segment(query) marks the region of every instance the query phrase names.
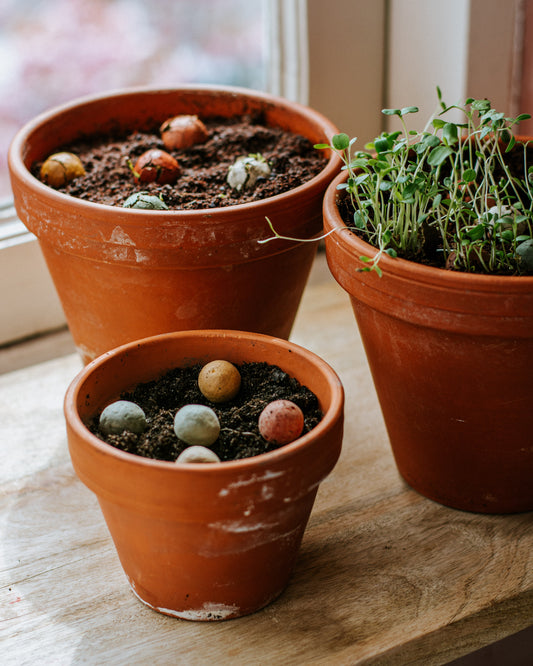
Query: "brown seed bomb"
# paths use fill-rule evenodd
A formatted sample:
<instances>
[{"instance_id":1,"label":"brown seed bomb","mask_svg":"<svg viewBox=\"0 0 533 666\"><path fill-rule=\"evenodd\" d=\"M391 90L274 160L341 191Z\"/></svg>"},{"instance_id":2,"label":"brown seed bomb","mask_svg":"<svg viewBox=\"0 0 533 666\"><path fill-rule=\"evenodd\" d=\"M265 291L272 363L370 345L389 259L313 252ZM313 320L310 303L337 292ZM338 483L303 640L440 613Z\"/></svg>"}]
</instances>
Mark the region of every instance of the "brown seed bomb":
<instances>
[{"instance_id":1,"label":"brown seed bomb","mask_svg":"<svg viewBox=\"0 0 533 666\"><path fill-rule=\"evenodd\" d=\"M210 401L214 403L222 403L233 399L237 394L240 388L241 382L241 377L239 371L234 365L227 361L221 360L215 360L206 364L201 370L198 377L198 386L202 394Z\"/></svg>"},{"instance_id":2,"label":"brown seed bomb","mask_svg":"<svg viewBox=\"0 0 533 666\"><path fill-rule=\"evenodd\" d=\"M133 168L134 178L136 182L141 183L156 182L160 184L174 184L179 176L181 170L177 161L171 155L164 151L157 149L149 149L138 158Z\"/></svg>"},{"instance_id":3,"label":"brown seed bomb","mask_svg":"<svg viewBox=\"0 0 533 666\"><path fill-rule=\"evenodd\" d=\"M40 171L40 177L43 182L54 188L58 188L63 186L74 179L85 175L85 170L79 157L72 153L66 152L59 152L48 157L46 161L42 164Z\"/></svg>"},{"instance_id":4,"label":"brown seed bomb","mask_svg":"<svg viewBox=\"0 0 533 666\"><path fill-rule=\"evenodd\" d=\"M277 446L287 444L300 437L304 427L304 417L300 408L294 403L288 400L279 399L270 403L264 408L259 417L258 425L260 433L265 440Z\"/></svg>"},{"instance_id":5,"label":"brown seed bomb","mask_svg":"<svg viewBox=\"0 0 533 666\"><path fill-rule=\"evenodd\" d=\"M181 149L187 148L198 143L204 143L208 137L208 132L203 122L195 115L179 115L168 119L162 124L160 129L162 141L168 150Z\"/></svg>"}]
</instances>

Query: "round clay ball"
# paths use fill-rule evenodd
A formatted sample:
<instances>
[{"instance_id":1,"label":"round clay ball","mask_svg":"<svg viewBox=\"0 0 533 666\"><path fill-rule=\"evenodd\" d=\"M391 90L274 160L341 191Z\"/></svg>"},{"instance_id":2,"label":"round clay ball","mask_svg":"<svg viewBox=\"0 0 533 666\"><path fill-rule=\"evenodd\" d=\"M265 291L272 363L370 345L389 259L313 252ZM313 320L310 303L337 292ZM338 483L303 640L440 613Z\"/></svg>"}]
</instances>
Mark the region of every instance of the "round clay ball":
<instances>
[{"instance_id":1,"label":"round clay ball","mask_svg":"<svg viewBox=\"0 0 533 666\"><path fill-rule=\"evenodd\" d=\"M214 403L223 403L231 400L238 394L241 384L241 376L237 368L230 362L223 360L215 360L208 363L201 369L198 379L198 386L202 394L210 401Z\"/></svg>"},{"instance_id":2,"label":"round clay ball","mask_svg":"<svg viewBox=\"0 0 533 666\"><path fill-rule=\"evenodd\" d=\"M198 445L208 447L216 441L219 435L220 429L220 424L216 413L209 407L203 405L189 404L179 409L175 416L174 423L174 430L176 435L179 439L192 446Z\"/></svg>"},{"instance_id":3,"label":"round clay ball","mask_svg":"<svg viewBox=\"0 0 533 666\"><path fill-rule=\"evenodd\" d=\"M41 167L40 174L41 180L45 183L54 188L58 188L77 178L85 175L85 170L81 161L77 155L67 152L59 152L48 157Z\"/></svg>"},{"instance_id":4,"label":"round clay ball","mask_svg":"<svg viewBox=\"0 0 533 666\"><path fill-rule=\"evenodd\" d=\"M290 443L296 439L301 435L304 425L304 417L300 408L292 402L288 400L277 400L268 404L263 410L260 415L258 424L260 433L265 440L272 444L279 446Z\"/></svg>"},{"instance_id":5,"label":"round clay ball","mask_svg":"<svg viewBox=\"0 0 533 666\"><path fill-rule=\"evenodd\" d=\"M119 434L126 430L138 434L142 433L146 429L147 423L145 414L141 407L131 401L123 400L119 400L108 405L102 412L100 416L99 423L100 430L105 434Z\"/></svg>"},{"instance_id":6,"label":"round clay ball","mask_svg":"<svg viewBox=\"0 0 533 666\"><path fill-rule=\"evenodd\" d=\"M209 463L220 462L220 459L214 451L204 446L189 446L181 452L176 461L176 463Z\"/></svg>"},{"instance_id":7,"label":"round clay ball","mask_svg":"<svg viewBox=\"0 0 533 666\"><path fill-rule=\"evenodd\" d=\"M167 150L182 150L198 143L204 143L208 138L208 132L203 122L195 115L180 115L167 119L161 126L160 130L162 140Z\"/></svg>"}]
</instances>

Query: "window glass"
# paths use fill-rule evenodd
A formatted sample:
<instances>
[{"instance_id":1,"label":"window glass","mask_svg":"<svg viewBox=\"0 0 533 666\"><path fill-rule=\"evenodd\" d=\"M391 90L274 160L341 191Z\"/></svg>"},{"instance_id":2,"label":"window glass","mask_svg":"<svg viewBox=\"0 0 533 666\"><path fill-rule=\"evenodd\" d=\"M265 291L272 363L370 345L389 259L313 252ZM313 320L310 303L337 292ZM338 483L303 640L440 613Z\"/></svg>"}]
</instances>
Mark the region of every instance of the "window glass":
<instances>
[{"instance_id":1,"label":"window glass","mask_svg":"<svg viewBox=\"0 0 533 666\"><path fill-rule=\"evenodd\" d=\"M11 139L22 124L44 110L82 95L129 86L146 85L168 86L191 83L217 83L263 89L265 85L264 1L258 0L82 0L3 0L0 4L0 83L0 199L11 196L5 156Z\"/></svg>"}]
</instances>

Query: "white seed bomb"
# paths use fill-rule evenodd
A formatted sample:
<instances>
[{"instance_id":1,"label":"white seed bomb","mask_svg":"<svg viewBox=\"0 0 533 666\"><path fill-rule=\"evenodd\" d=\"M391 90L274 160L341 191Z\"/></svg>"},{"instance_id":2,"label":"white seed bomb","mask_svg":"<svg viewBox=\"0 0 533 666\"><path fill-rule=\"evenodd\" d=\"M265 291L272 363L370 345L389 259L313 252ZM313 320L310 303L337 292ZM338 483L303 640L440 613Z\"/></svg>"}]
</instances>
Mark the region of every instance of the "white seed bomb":
<instances>
[{"instance_id":1,"label":"white seed bomb","mask_svg":"<svg viewBox=\"0 0 533 666\"><path fill-rule=\"evenodd\" d=\"M251 155L247 156L242 156L237 159L234 164L229 167L227 178L227 182L231 188L239 192L244 188L248 189L252 189L259 178L269 178L271 171L270 167L262 156L258 155Z\"/></svg>"},{"instance_id":2,"label":"white seed bomb","mask_svg":"<svg viewBox=\"0 0 533 666\"><path fill-rule=\"evenodd\" d=\"M183 450L176 460L176 463L211 463L220 462L220 459L214 451L204 446L190 446Z\"/></svg>"},{"instance_id":3,"label":"white seed bomb","mask_svg":"<svg viewBox=\"0 0 533 666\"><path fill-rule=\"evenodd\" d=\"M147 426L147 422L145 414L141 407L131 401L123 400L119 400L108 405L102 412L100 416L99 423L101 431L105 434L119 434L126 430L138 434L143 433Z\"/></svg>"},{"instance_id":4,"label":"white seed bomb","mask_svg":"<svg viewBox=\"0 0 533 666\"><path fill-rule=\"evenodd\" d=\"M179 409L175 416L174 423L174 430L176 435L179 439L192 446L211 446L217 439L220 432L220 424L216 413L210 408L204 405L190 404Z\"/></svg>"}]
</instances>

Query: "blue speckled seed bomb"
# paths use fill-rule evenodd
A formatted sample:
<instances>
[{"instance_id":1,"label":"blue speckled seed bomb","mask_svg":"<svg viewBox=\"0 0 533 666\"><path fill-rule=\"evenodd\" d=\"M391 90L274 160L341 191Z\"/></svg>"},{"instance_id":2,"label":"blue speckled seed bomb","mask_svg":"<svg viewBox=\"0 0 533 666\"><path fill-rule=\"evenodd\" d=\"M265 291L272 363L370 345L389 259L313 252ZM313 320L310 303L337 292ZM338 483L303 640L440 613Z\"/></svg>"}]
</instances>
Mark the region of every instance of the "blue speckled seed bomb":
<instances>
[{"instance_id":1,"label":"blue speckled seed bomb","mask_svg":"<svg viewBox=\"0 0 533 666\"><path fill-rule=\"evenodd\" d=\"M99 423L101 431L105 434L119 434L125 430L138 434L143 432L146 429L147 423L146 417L141 407L131 401L119 400L108 405L102 412L100 416Z\"/></svg>"},{"instance_id":2,"label":"blue speckled seed bomb","mask_svg":"<svg viewBox=\"0 0 533 666\"><path fill-rule=\"evenodd\" d=\"M204 405L190 404L179 409L175 416L174 423L174 430L177 437L189 445L208 446L212 445L218 437L220 430L220 424L216 413L210 408Z\"/></svg>"}]
</instances>

